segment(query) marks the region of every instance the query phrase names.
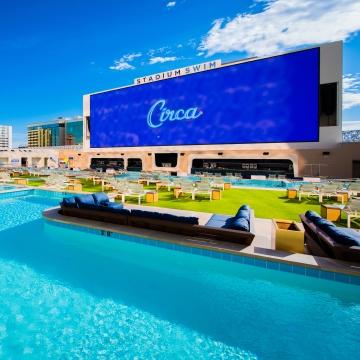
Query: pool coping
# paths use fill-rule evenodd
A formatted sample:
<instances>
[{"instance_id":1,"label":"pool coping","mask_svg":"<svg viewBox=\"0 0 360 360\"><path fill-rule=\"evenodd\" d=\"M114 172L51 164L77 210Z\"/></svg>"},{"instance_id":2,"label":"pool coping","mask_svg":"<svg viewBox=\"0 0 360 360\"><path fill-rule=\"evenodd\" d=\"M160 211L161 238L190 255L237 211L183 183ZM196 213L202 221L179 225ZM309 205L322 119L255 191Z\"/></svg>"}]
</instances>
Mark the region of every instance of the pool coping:
<instances>
[{"instance_id":1,"label":"pool coping","mask_svg":"<svg viewBox=\"0 0 360 360\"><path fill-rule=\"evenodd\" d=\"M210 239L189 237L150 230L137 228L66 216L59 214L59 207L54 207L44 211L43 216L45 220L58 225L73 228L82 231L94 232L100 235L121 239L121 236L126 235L138 238L140 243L216 258L270 269L293 273L310 277L336 281L356 285L360 285L360 264L348 263L343 261L327 258L318 257L310 255L286 253L286 252L251 246L244 246L237 244L217 241ZM303 261L308 258L308 262Z\"/></svg>"}]
</instances>

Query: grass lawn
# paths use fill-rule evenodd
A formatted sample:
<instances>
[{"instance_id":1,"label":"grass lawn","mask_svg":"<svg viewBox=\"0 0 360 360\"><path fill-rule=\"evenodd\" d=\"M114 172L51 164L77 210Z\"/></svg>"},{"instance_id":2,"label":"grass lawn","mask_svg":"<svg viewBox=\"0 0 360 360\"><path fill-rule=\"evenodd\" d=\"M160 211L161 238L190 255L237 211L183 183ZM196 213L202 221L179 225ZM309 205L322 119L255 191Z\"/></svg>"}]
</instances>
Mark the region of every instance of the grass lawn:
<instances>
[{"instance_id":1,"label":"grass lawn","mask_svg":"<svg viewBox=\"0 0 360 360\"><path fill-rule=\"evenodd\" d=\"M41 186L45 184L45 180L41 179L40 179L37 177L31 177L33 178L28 178L28 185L31 186Z\"/></svg>"},{"instance_id":2,"label":"grass lawn","mask_svg":"<svg viewBox=\"0 0 360 360\"><path fill-rule=\"evenodd\" d=\"M303 198L301 202L296 199L288 199L286 191L247 189L230 189L222 192L222 199L210 201L206 198L202 199L191 200L190 196L182 196L178 199L175 199L172 192L162 191L159 192L159 203L145 205L197 211L234 215L241 204L247 204L254 209L256 218L276 218L300 221L299 214L306 212L308 210L312 210L320 213L320 205L316 198ZM127 199L127 202L131 202L136 203L136 199ZM332 199L323 201L333 203ZM343 226L345 223L345 217L342 221Z\"/></svg>"},{"instance_id":3,"label":"grass lawn","mask_svg":"<svg viewBox=\"0 0 360 360\"><path fill-rule=\"evenodd\" d=\"M312 210L320 213L320 205L317 198L303 198L301 202L296 199L288 199L286 191L250 189L231 189L222 191L222 199L209 201L208 198L197 198L193 201L190 195L180 196L179 199L175 199L172 191L170 192L163 190L159 191L159 201L153 204L142 202L143 205L194 211L206 212L222 214L234 215L238 209L242 204L247 204L254 209L256 218L276 218L300 221L299 214L306 212L308 210ZM101 185L93 185L93 182L82 179L83 191L90 192L101 192ZM130 203L137 204L137 198L127 198L125 202ZM344 215L341 222L341 226L346 226L346 221ZM332 199L325 199L324 203L335 203ZM360 228L360 220L358 223L354 222L352 226ZM151 190L155 190L155 186L149 186L145 189Z\"/></svg>"},{"instance_id":4,"label":"grass lawn","mask_svg":"<svg viewBox=\"0 0 360 360\"><path fill-rule=\"evenodd\" d=\"M102 187L101 184L99 184L93 185L93 181L91 180L80 179L82 186L83 191L86 192L92 192L92 193L96 192L100 192L102 191Z\"/></svg>"}]
</instances>

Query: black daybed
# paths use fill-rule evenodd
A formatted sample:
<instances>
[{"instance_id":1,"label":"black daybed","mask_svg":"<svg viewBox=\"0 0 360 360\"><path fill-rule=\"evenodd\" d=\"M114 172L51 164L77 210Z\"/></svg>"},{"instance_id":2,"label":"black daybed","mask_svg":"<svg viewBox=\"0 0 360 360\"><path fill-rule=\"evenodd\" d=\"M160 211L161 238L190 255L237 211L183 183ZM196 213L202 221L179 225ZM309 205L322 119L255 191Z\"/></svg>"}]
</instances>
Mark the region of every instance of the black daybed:
<instances>
[{"instance_id":1,"label":"black daybed","mask_svg":"<svg viewBox=\"0 0 360 360\"><path fill-rule=\"evenodd\" d=\"M245 245L250 245L254 237L254 221L253 212L247 205L243 205L234 217L218 215L213 215L206 225L200 225L197 217L178 216L170 214L135 209L131 210L125 209L122 204L111 202L105 193L94 193L96 194L82 195L64 198L60 204L61 208L59 212L63 215L100 221L172 233L196 237L201 237L237 243Z\"/></svg>"},{"instance_id":2,"label":"black daybed","mask_svg":"<svg viewBox=\"0 0 360 360\"><path fill-rule=\"evenodd\" d=\"M305 229L305 239L308 249L313 255L324 256L347 261L356 262L360 262L360 233L352 229L337 227L331 222L323 218L315 212L311 211L308 211L304 214L300 215L300 217Z\"/></svg>"}]
</instances>

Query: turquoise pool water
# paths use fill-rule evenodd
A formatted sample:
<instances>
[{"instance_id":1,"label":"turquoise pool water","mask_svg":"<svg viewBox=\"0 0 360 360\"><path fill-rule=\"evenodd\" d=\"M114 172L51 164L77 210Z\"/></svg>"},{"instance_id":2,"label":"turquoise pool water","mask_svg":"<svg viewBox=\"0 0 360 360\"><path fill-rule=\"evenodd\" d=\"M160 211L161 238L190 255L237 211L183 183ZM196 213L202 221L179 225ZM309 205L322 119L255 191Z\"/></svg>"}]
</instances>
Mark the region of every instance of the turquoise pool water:
<instances>
[{"instance_id":1,"label":"turquoise pool water","mask_svg":"<svg viewBox=\"0 0 360 360\"><path fill-rule=\"evenodd\" d=\"M294 187L296 188L300 186L304 182L298 181L294 181L270 180L244 179L238 180L231 179L225 176L224 179L232 183L232 185L241 187L264 188L275 189L273 188L280 189L285 189ZM141 173L138 172L130 172L125 174L117 176L120 180L121 178L125 179L126 178L131 180L138 179ZM186 178L192 181L200 181L202 178L199 176L194 175L190 175L186 177ZM173 177L174 179L177 178L185 178L183 177Z\"/></svg>"},{"instance_id":2,"label":"turquoise pool water","mask_svg":"<svg viewBox=\"0 0 360 360\"><path fill-rule=\"evenodd\" d=\"M0 358L9 359L254 359L324 359L355 358L359 352L360 316L360 286L312 278L156 247L133 242L134 238L126 236L121 240L53 225L40 219L41 210L57 204L61 196L33 190L32 195L0 200Z\"/></svg>"},{"instance_id":3,"label":"turquoise pool water","mask_svg":"<svg viewBox=\"0 0 360 360\"><path fill-rule=\"evenodd\" d=\"M15 186L7 185L0 185L0 193L1 191L12 190L16 188Z\"/></svg>"}]
</instances>

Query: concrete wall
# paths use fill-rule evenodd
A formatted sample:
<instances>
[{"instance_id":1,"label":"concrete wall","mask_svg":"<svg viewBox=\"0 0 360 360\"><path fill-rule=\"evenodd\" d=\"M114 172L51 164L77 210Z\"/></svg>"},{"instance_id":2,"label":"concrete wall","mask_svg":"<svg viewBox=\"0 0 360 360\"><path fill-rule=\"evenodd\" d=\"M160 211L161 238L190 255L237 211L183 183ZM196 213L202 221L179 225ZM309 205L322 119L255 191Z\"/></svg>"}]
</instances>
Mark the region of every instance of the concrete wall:
<instances>
[{"instance_id":1,"label":"concrete wall","mask_svg":"<svg viewBox=\"0 0 360 360\"><path fill-rule=\"evenodd\" d=\"M95 157L102 158L106 157L111 158L116 157L125 159L125 167L128 158L141 158L143 163L143 170L148 171L158 170L169 171L175 171L182 175L190 173L193 159L200 158L204 158L215 159L219 158L226 159L290 159L293 163L295 176L325 176L333 178L348 178L352 177L352 160L360 160L360 143L342 143L330 148L326 147L314 149L270 149L266 147L256 149L240 150L228 150L222 151L223 155L218 155L218 151L210 150L184 150L179 153L177 166L174 168L155 167L155 153L142 149L142 151L130 150L123 153L124 155L117 151L100 150L99 152L89 151L77 152L79 151L64 150L59 153L59 159L73 157L73 166L84 169L90 166L91 158ZM264 155L263 152L268 152L268 155Z\"/></svg>"}]
</instances>

